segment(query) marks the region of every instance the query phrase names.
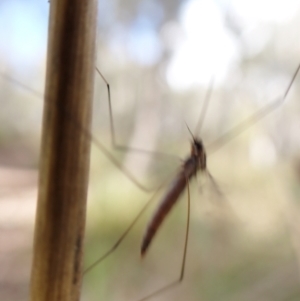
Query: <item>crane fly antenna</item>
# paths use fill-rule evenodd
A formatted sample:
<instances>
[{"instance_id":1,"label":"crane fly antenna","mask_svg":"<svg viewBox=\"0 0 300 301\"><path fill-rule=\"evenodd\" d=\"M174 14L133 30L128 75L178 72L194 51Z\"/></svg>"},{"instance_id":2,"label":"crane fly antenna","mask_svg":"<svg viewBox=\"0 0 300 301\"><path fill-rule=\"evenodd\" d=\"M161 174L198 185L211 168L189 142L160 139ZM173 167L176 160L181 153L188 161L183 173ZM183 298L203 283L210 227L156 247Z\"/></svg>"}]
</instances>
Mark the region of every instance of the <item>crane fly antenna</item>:
<instances>
[{"instance_id":1,"label":"crane fly antenna","mask_svg":"<svg viewBox=\"0 0 300 301\"><path fill-rule=\"evenodd\" d=\"M185 121L186 128L187 126L188 131L190 134L193 140L194 141L195 141L195 137L191 130L190 129L186 122Z\"/></svg>"},{"instance_id":2,"label":"crane fly antenna","mask_svg":"<svg viewBox=\"0 0 300 301\"><path fill-rule=\"evenodd\" d=\"M286 90L282 97L276 99L270 103L260 109L241 123L234 127L226 133L210 144L206 148L209 154L213 153L221 147L230 140L231 140L243 132L251 125L257 122L270 113L284 102L300 70L300 64L299 64Z\"/></svg>"},{"instance_id":3,"label":"crane fly antenna","mask_svg":"<svg viewBox=\"0 0 300 301\"><path fill-rule=\"evenodd\" d=\"M210 81L208 90L207 90L202 108L198 122L195 129L194 135L197 137L198 137L202 128L206 114L208 107L209 101L211 97L213 89L214 83L214 77L212 77Z\"/></svg>"}]
</instances>

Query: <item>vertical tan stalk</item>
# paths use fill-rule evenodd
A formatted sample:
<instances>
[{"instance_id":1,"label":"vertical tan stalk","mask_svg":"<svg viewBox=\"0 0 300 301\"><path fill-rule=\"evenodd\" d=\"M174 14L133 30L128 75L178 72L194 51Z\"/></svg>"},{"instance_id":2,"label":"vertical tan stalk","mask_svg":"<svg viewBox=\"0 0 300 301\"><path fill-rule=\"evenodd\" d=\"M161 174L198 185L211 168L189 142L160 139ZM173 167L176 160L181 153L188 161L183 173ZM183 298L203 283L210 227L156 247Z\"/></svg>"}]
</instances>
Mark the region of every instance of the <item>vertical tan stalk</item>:
<instances>
[{"instance_id":1,"label":"vertical tan stalk","mask_svg":"<svg viewBox=\"0 0 300 301\"><path fill-rule=\"evenodd\" d=\"M51 0L46 84L41 153L38 201L35 226L34 251L31 279L31 301L68 301L79 300L80 296L83 239L84 235L89 164L90 140L80 132L79 124L86 128L90 127L92 101L94 77L96 29L97 0Z\"/></svg>"}]
</instances>

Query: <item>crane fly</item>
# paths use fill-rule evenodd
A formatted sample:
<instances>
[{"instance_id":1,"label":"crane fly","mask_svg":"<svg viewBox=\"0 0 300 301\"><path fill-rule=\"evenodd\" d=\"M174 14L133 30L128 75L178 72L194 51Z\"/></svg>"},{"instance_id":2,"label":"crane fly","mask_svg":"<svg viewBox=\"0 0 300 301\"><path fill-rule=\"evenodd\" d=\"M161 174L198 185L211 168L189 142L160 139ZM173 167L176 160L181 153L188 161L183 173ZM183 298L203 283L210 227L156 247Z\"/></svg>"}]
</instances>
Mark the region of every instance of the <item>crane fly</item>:
<instances>
[{"instance_id":1,"label":"crane fly","mask_svg":"<svg viewBox=\"0 0 300 301\"><path fill-rule=\"evenodd\" d=\"M190 193L189 182L196 177L198 172L205 173L212 183L216 190L216 192L224 197L213 177L207 169L206 159L207 155L202 139L198 137L204 119L212 89L212 82L206 96L201 114L194 134L188 129L192 137L190 155L184 161L179 171L166 191L159 204L148 225L142 240L140 251L143 258L145 256L152 241L161 225L171 210L185 190L187 190L187 199L188 205L185 238L180 273L178 279L137 301L147 300L162 293L176 285L182 281L184 277L187 250L190 219ZM264 106L252 115L210 144L207 148L210 154L214 152L229 141L247 129L251 125L259 121L278 107L284 102L300 69L300 65L298 65L288 86L283 96ZM125 238L141 216L156 196L156 192L145 205L136 217L112 247L100 258L88 267L84 272L85 274L88 272L114 252ZM111 101L110 85L100 71L96 67L98 73L106 84L108 93L110 121L112 144L117 150L126 151L131 148L119 145L116 143ZM143 153L148 153L149 151L135 148L132 150ZM146 189L134 179L138 186L144 190Z\"/></svg>"},{"instance_id":2,"label":"crane fly","mask_svg":"<svg viewBox=\"0 0 300 301\"><path fill-rule=\"evenodd\" d=\"M158 230L165 219L182 194L187 190L187 216L184 245L179 278L139 300L140 301L149 299L160 294L181 282L184 277L185 266L187 250L190 219L190 191L189 184L196 176L198 172L206 174L216 189L217 193L221 194L217 184L207 169L206 157L217 150L222 146L245 130L251 125L257 122L270 113L282 104L286 98L295 79L300 69L300 64L296 70L283 96L264 106L252 115L210 144L205 148L201 138L198 137L204 118L212 88L212 82L208 91L200 117L194 134L188 129L192 137L190 154L184 161L181 167L163 196L158 207L148 225L142 241L140 251L143 258L146 254L148 249ZM72 122L78 127L82 134L92 140L95 144L112 162L117 167L134 183L141 189L145 191L150 191L134 177L130 171L122 166L101 142L92 135L89 130L84 127L68 114ZM145 211L156 197L158 191L164 187L164 182L156 191L150 199L112 247L99 259L85 269L84 274L86 274L97 265L102 262L116 250ZM95 68L106 84L108 93L109 110L112 144L117 150L126 151L130 149L129 147L118 145L115 140L115 134L110 91L110 85L98 69ZM5 78L36 94L33 90L10 78L3 76ZM144 153L150 153L150 151L135 148L134 151ZM154 152L161 155L165 155L164 153Z\"/></svg>"},{"instance_id":3,"label":"crane fly","mask_svg":"<svg viewBox=\"0 0 300 301\"><path fill-rule=\"evenodd\" d=\"M193 138L191 149L191 155L185 160L183 164L182 169L178 174L174 180L171 186L161 201L159 206L156 212L153 216L149 224L144 236L141 247L141 255L144 256L156 232L163 221L172 208L188 185L189 180L196 176L199 169L203 172L206 170L206 155L204 147L202 141L198 139Z\"/></svg>"}]
</instances>

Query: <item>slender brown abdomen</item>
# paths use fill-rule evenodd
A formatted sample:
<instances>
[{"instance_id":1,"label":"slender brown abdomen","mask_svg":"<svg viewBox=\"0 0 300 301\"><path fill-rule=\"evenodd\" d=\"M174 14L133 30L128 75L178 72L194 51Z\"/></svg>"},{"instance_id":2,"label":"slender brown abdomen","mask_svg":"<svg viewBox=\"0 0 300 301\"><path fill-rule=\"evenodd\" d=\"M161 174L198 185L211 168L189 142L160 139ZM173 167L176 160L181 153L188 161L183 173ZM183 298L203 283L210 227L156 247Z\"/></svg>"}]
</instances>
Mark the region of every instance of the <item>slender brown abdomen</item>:
<instances>
[{"instance_id":1,"label":"slender brown abdomen","mask_svg":"<svg viewBox=\"0 0 300 301\"><path fill-rule=\"evenodd\" d=\"M142 242L141 251L141 255L144 256L153 238L163 221L166 216L170 211L175 204L186 187L187 183L187 178L191 177L195 174L197 170L197 166L194 161L190 157L186 162L183 169L177 176L173 182L167 193L161 202L161 203L154 215L148 226Z\"/></svg>"}]
</instances>

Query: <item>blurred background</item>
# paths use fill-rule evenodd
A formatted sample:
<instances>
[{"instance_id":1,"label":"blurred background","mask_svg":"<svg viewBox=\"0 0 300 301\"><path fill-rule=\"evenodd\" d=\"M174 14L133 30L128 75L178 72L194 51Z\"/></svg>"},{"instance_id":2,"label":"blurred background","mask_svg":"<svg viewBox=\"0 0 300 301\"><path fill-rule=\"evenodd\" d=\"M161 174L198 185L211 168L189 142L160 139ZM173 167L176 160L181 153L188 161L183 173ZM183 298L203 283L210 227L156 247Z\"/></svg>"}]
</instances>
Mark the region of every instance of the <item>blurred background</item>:
<instances>
[{"instance_id":1,"label":"blurred background","mask_svg":"<svg viewBox=\"0 0 300 301\"><path fill-rule=\"evenodd\" d=\"M258 110L283 95L300 61L300 2L295 0L276 1L256 0L120 1L99 1L97 49L97 65L111 86L117 143L133 147L162 152L170 155L142 155L130 151L121 153L113 150L111 144L106 86L96 74L93 126L93 134L145 187L154 189L172 177L189 154L191 137L185 124L194 132L209 84L214 79L213 91L200 135L208 149L207 167L222 191L221 196L204 174L191 183L191 220L185 277L182 284L152 299L154 300L251 301L287 301L300 300L300 245L299 238L300 128L299 77L295 81L285 103L209 156L210 144ZM39 151L46 58L47 28L49 4L46 0L1 0L0 5L0 166L0 300L28 300L28 293L36 200ZM176 279L179 275L183 250L186 221L186 194L181 198L155 238L145 258L140 259L140 244L145 229L165 188L155 199L152 207L144 214L117 251L84 277L82 300L138 300ZM89 266L110 248L153 194L143 192L106 158L93 143L91 162L85 257L85 267Z\"/></svg>"}]
</instances>

